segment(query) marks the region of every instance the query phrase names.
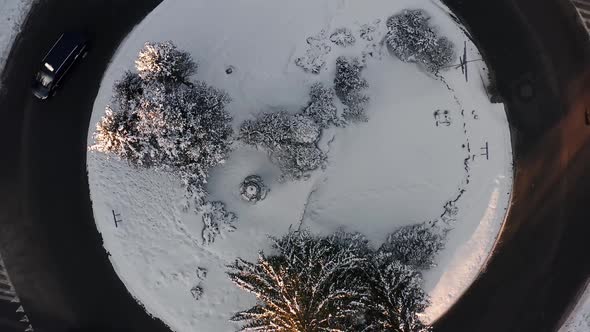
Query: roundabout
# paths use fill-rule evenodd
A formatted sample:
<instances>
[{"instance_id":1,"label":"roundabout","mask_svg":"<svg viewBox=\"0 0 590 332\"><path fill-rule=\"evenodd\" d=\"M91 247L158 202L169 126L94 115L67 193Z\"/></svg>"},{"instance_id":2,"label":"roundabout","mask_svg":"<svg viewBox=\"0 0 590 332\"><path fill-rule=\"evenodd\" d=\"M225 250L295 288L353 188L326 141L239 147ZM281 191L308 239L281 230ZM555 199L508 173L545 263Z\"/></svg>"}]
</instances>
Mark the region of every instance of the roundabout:
<instances>
[{"instance_id":1,"label":"roundabout","mask_svg":"<svg viewBox=\"0 0 590 332\"><path fill-rule=\"evenodd\" d=\"M587 102L583 99L584 75L588 52L578 35L577 27L567 24L570 12L554 1L544 1L542 10L534 10L539 4L526 1L487 3L477 8L448 1L453 10L466 22L496 74L499 88L508 106L508 114L513 129L516 169L514 203L493 256L486 264L486 273L481 275L453 308L434 325L437 330L455 331L459 328L487 331L534 328L538 331L550 330L557 325L587 275L587 266L571 258L581 251L588 211L584 208L583 189L588 179L583 172L588 159L585 135L577 120ZM33 104L28 95L28 82L21 73L23 68L34 70L45 45L30 47L32 40L52 40L65 26L46 29L44 15L61 4L44 3L39 10L34 10L11 55L4 74L2 105L8 105L2 141L13 142L5 153L6 159L15 162L3 164L6 176L3 188L3 218L8 231L2 233L2 248L7 268L22 271L13 281L31 318L43 326L114 326L144 327L153 331L157 326L127 294L111 267L101 246L89 206L84 160L89 113L79 112L91 109L100 78L112 51L133 22L132 17L140 19L142 13L122 10L107 34L102 23L110 14L87 8L70 8L70 12L87 13L76 24L89 26L90 30L102 32L88 61L98 65L82 67L71 79L79 85L66 85L61 95L46 104ZM527 79L533 83L533 99L525 102L518 98L517 83ZM537 54L544 54L556 65L538 60ZM49 179L61 179L59 189ZM96 280L93 287L87 288L87 280ZM241 72L236 66L229 77ZM30 280L36 278L36 287L30 287ZM504 38L495 38L503 31ZM222 71L232 65L224 64Z\"/></svg>"},{"instance_id":2,"label":"roundabout","mask_svg":"<svg viewBox=\"0 0 590 332\"><path fill-rule=\"evenodd\" d=\"M232 314L253 304L254 298L233 285L226 275L226 266L238 258L253 260L259 251L270 251L269 236L277 237L291 229L304 229L326 236L338 231L363 234L374 249L379 247L398 229L423 224L441 239L443 248L436 256L436 267L421 270L431 302L420 318L430 324L446 311L471 283L492 248L508 207L512 184L512 149L509 129L503 105L490 102L488 69L474 43L443 6L426 1L411 7L422 9L433 32L447 39L456 54L445 67L433 72L411 60L401 61L383 45L391 34L390 18L405 12L407 2L374 1L370 6L348 2L287 5L261 3L237 9L233 3L221 2L212 7L188 2L163 3L144 20L121 45L104 77L95 105L89 132L88 174L95 219L114 268L135 298L152 314L177 331L236 329L229 320ZM232 101L226 106L238 134L224 163L211 169L206 183L207 199L214 207L196 208L186 200L181 180L172 173L129 165L91 147L98 142L94 129L110 103L113 84L128 70L146 42L171 40L194 58L199 68L192 78L226 91ZM366 98L362 121L346 118L346 98L330 98L339 119L306 132L293 140L322 151L322 165L297 174L295 179L285 176L285 169L268 146L254 146L241 137L269 114L276 114L273 121L297 121L317 107L307 94L318 84L328 87L338 81L336 64L343 56L357 60ZM253 174L273 191L263 200L256 197L259 188L248 184ZM221 20L230 9L247 15ZM124 221L114 228L112 213L123 216ZM207 279L195 276L195 269L207 269ZM189 29L198 33L185 34L189 15L193 22ZM197 303L191 289L200 288ZM310 13L309 5L318 9Z\"/></svg>"}]
</instances>

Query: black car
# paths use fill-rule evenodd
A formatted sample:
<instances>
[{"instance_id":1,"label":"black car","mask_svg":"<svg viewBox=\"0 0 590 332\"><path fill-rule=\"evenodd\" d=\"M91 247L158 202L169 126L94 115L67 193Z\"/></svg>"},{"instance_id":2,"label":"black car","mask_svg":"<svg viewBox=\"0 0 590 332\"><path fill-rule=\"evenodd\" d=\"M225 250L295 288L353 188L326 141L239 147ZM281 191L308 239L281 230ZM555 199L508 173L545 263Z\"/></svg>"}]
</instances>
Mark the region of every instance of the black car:
<instances>
[{"instance_id":1,"label":"black car","mask_svg":"<svg viewBox=\"0 0 590 332\"><path fill-rule=\"evenodd\" d=\"M68 32L62 34L42 60L40 69L36 74L32 89L35 96L40 99L46 99L57 87L67 72L77 59L86 55L87 41L86 37L82 33Z\"/></svg>"}]
</instances>

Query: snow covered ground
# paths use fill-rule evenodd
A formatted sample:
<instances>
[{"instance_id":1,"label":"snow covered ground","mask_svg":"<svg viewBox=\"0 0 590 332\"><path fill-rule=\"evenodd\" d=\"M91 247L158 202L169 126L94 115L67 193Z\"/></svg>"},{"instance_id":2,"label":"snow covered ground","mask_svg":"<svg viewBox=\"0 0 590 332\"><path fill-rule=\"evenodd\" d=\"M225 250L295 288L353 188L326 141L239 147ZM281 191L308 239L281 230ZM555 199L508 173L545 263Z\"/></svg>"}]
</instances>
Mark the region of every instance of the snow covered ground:
<instances>
[{"instance_id":1,"label":"snow covered ground","mask_svg":"<svg viewBox=\"0 0 590 332\"><path fill-rule=\"evenodd\" d=\"M21 25L24 21L34 1L35 0L0 0L0 73L2 73L4 65L13 42L16 36L20 31Z\"/></svg>"},{"instance_id":2,"label":"snow covered ground","mask_svg":"<svg viewBox=\"0 0 590 332\"><path fill-rule=\"evenodd\" d=\"M228 107L234 118L234 127L262 112L282 110L297 112L307 104L310 85L318 81L330 86L334 76L335 60L339 55L357 56L367 63L362 75L369 81L368 122L324 130L320 147L329 154L326 169L315 171L307 181L278 182L278 171L263 152L237 143L226 164L212 171L208 187L212 200L222 200L238 217L236 232L224 234L213 243L205 246L201 238L202 225L201 217L183 209L185 199L180 180L173 175L131 168L127 164L94 152L88 154L88 173L96 223L115 270L137 300L176 331L232 331L238 326L227 319L235 312L253 306L255 298L234 286L225 274L226 266L238 256L253 261L259 250L268 250L268 235L282 235L290 228L302 225L322 234L340 229L363 232L376 247L399 226L428 221L442 230L452 229L434 268L424 272L426 289L433 301L422 317L430 323L446 311L474 279L487 258L504 219L509 202L512 183L512 155L509 129L503 104L491 104L483 86L488 70L482 61L469 62L468 82L460 68L451 68L436 79L414 64L404 63L391 56L380 43L386 31L385 20L406 8L422 8L432 16L431 24L454 43L461 56L465 45L468 60L480 60L480 54L439 2L427 0L301 0L247 1L165 0L128 37L118 51L104 77L91 119L88 143L93 144L92 133L110 99L112 84L130 67L145 41L172 40L181 49L188 50L200 65L196 78L228 92L233 101ZM265 200L253 205L240 199L239 185L246 176L259 174L271 190ZM338 46L329 39L338 28L349 28L356 40L350 47ZM197 301L190 292L199 285L205 292ZM318 74L307 72L295 63L320 70ZM121 221L116 228L112 213Z\"/></svg>"},{"instance_id":3,"label":"snow covered ground","mask_svg":"<svg viewBox=\"0 0 590 332\"><path fill-rule=\"evenodd\" d=\"M567 320L558 332L585 332L590 331L590 283L586 288L584 293L571 313Z\"/></svg>"}]
</instances>

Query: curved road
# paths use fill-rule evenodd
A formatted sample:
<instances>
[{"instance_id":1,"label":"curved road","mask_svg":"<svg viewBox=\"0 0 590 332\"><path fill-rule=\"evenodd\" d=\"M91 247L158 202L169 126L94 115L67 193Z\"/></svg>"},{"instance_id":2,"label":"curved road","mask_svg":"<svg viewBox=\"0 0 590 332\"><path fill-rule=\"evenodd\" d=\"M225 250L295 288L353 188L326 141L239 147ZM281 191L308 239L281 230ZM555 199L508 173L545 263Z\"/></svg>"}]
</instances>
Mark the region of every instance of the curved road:
<instances>
[{"instance_id":1,"label":"curved road","mask_svg":"<svg viewBox=\"0 0 590 332\"><path fill-rule=\"evenodd\" d=\"M444 0L462 18L486 54L486 59L496 74L499 89L505 100L514 140L515 179L512 205L498 243L482 274L453 307L435 325L436 332L475 331L479 332L530 331L556 331L590 277L589 239L590 231L590 127L585 124L585 111L590 111L590 40L582 26L576 20L578 16L567 0L498 0L482 1Z\"/></svg>"},{"instance_id":2,"label":"curved road","mask_svg":"<svg viewBox=\"0 0 590 332\"><path fill-rule=\"evenodd\" d=\"M129 295L109 264L94 224L88 192L85 162L86 138L91 110L104 71L114 51L127 32L157 4L159 0L42 1L35 7L12 51L2 77L3 87L0 97L0 141L3 147L0 168L0 250L25 308L37 331L59 331L74 327L95 327L97 331L125 330L134 331L168 331L161 322L151 319ZM584 125L584 110L590 107L590 55L588 39L575 21L575 13L565 0L445 0L466 23L496 74L499 88L506 101L515 140L516 173L512 207L498 245L484 272L453 308L435 324L435 330L454 332L554 331L590 274L590 265L585 244L590 233L590 209L585 191L590 187L590 127ZM88 57L75 68L56 97L46 102L35 101L29 91L30 80L44 52L62 31L71 28L84 28L92 35L93 45Z\"/></svg>"},{"instance_id":3,"label":"curved road","mask_svg":"<svg viewBox=\"0 0 590 332\"><path fill-rule=\"evenodd\" d=\"M102 247L102 242L94 224L88 189L85 161L88 125L94 100L103 74L116 48L129 31L158 4L160 0L65 0L53 1L41 0L33 9L11 52L2 77L3 84L0 97L0 140L2 148L2 161L0 165L0 251L25 309L36 331L63 331L67 329L92 327L99 331L169 331L161 322L151 319L131 297L114 272ZM87 30L92 42L89 54L81 63L73 68L56 97L46 102L35 101L30 92L31 78L38 68L40 59L62 32L70 29Z\"/></svg>"}]
</instances>

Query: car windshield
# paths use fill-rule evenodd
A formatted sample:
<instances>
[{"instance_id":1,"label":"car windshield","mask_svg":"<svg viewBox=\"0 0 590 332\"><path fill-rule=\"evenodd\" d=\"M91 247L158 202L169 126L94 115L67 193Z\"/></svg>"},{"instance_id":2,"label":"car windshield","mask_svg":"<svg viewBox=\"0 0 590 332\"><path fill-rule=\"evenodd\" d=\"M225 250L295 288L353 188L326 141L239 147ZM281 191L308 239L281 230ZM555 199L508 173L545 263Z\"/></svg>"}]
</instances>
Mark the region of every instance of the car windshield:
<instances>
[{"instance_id":1,"label":"car windshield","mask_svg":"<svg viewBox=\"0 0 590 332\"><path fill-rule=\"evenodd\" d=\"M37 81L44 87L49 87L53 81L53 77L50 75L42 71L40 71L37 75Z\"/></svg>"}]
</instances>

